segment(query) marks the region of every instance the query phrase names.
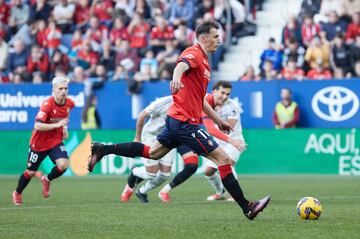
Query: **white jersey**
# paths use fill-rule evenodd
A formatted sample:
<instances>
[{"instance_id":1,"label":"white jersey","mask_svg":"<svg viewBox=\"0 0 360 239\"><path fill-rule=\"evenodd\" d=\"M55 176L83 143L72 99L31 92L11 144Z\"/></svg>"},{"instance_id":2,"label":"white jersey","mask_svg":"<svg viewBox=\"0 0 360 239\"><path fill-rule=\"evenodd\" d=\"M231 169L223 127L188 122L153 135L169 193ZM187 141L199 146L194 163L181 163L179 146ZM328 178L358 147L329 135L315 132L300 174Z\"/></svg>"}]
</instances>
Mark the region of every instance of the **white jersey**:
<instances>
[{"instance_id":1,"label":"white jersey","mask_svg":"<svg viewBox=\"0 0 360 239\"><path fill-rule=\"evenodd\" d=\"M232 131L229 135L229 137L236 139L244 140L242 133L242 129L240 111L240 107L238 101L232 99L228 99L228 100L225 104L220 107L216 108L216 111L220 117L222 119L226 121L230 119L234 119L237 120L237 121L234 127L234 131ZM214 138L219 145L224 145L228 144L228 143L218 139L214 137Z\"/></svg>"},{"instance_id":2,"label":"white jersey","mask_svg":"<svg viewBox=\"0 0 360 239\"><path fill-rule=\"evenodd\" d=\"M144 126L142 134L142 138L144 139L150 135L155 136L159 134L163 129L165 126L165 120L167 116L167 112L169 108L173 101L173 100L172 96L167 96L158 99L154 101L144 109L149 115L149 119Z\"/></svg>"}]
</instances>

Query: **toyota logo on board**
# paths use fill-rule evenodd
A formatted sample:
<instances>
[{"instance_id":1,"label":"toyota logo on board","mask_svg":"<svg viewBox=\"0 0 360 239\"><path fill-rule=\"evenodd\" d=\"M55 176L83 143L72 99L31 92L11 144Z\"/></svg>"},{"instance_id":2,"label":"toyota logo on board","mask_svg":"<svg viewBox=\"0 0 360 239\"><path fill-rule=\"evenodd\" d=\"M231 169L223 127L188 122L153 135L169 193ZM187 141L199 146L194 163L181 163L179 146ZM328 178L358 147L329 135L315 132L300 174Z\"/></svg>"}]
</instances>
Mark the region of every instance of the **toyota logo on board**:
<instances>
[{"instance_id":1,"label":"toyota logo on board","mask_svg":"<svg viewBox=\"0 0 360 239\"><path fill-rule=\"evenodd\" d=\"M321 89L317 92L312 99L312 108L316 115L325 120L335 122L343 121L348 119L354 116L358 112L359 108L359 99L355 93L351 90L347 88L338 86L332 86Z\"/></svg>"}]
</instances>

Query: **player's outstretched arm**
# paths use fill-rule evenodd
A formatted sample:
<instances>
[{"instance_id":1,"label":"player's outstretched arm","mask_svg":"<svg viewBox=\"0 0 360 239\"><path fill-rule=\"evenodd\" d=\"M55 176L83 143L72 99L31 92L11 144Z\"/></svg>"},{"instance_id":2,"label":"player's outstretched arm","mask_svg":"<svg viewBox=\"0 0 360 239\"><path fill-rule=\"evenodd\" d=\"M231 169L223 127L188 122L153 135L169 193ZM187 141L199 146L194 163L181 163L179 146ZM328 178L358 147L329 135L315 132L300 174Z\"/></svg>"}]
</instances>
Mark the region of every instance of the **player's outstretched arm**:
<instances>
[{"instance_id":1,"label":"player's outstretched arm","mask_svg":"<svg viewBox=\"0 0 360 239\"><path fill-rule=\"evenodd\" d=\"M58 128L66 126L68 123L68 119L66 118L67 119L63 119L56 123L52 123L50 124L39 122L35 122L34 127L35 130L40 131L49 131Z\"/></svg>"},{"instance_id":2,"label":"player's outstretched arm","mask_svg":"<svg viewBox=\"0 0 360 239\"><path fill-rule=\"evenodd\" d=\"M173 94L177 93L180 89L184 87L184 86L181 81L181 77L183 73L189 69L189 65L184 62L179 62L176 66L174 70L173 77L172 81L170 81L170 89L172 94Z\"/></svg>"},{"instance_id":3,"label":"player's outstretched arm","mask_svg":"<svg viewBox=\"0 0 360 239\"><path fill-rule=\"evenodd\" d=\"M142 133L146 118L149 117L149 113L144 110L142 111L141 111L138 117L136 124L136 131L135 135L134 142L141 142L141 137Z\"/></svg>"}]
</instances>

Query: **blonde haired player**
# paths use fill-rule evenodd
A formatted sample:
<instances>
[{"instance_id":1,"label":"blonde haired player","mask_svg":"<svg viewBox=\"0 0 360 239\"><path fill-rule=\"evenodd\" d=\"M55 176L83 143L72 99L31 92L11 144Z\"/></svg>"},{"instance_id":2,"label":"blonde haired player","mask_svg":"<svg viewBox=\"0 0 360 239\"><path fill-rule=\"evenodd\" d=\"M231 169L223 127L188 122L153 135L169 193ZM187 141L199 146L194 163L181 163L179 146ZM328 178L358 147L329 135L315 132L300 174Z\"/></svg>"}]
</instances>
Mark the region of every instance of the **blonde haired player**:
<instances>
[{"instance_id":1,"label":"blonde haired player","mask_svg":"<svg viewBox=\"0 0 360 239\"><path fill-rule=\"evenodd\" d=\"M52 82L52 96L47 99L43 102L37 115L36 115L34 127L30 141L30 145L27 163L27 168L21 176L20 176L16 190L12 194L13 205L22 205L22 192L28 184L43 160L48 156L55 165L49 174L41 178L43 189L42 191L43 197L48 198L50 195L50 182L59 177L65 172L69 165L68 155L62 140L69 138L67 129L69 113L74 106L74 102L68 97L68 87L69 79L62 77L55 77Z\"/></svg>"}]
</instances>

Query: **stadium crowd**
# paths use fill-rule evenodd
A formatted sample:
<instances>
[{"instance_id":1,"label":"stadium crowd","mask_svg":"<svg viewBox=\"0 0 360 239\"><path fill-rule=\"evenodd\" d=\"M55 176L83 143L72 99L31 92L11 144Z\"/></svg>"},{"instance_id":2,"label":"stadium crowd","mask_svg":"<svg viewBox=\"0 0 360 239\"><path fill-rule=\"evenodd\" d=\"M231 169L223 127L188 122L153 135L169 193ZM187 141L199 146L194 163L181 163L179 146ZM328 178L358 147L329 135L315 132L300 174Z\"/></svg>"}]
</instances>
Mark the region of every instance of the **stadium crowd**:
<instances>
[{"instance_id":1,"label":"stadium crowd","mask_svg":"<svg viewBox=\"0 0 360 239\"><path fill-rule=\"evenodd\" d=\"M239 78L242 81L257 80L272 80L279 79L294 80L311 79L315 80L324 79L360 77L360 1L352 0L303 0L300 13L296 16L291 14L286 25L283 27L281 43L276 43L274 38L269 39L267 48L261 53L260 75L255 75L255 71L253 66L248 66L245 74Z\"/></svg>"},{"instance_id":2,"label":"stadium crowd","mask_svg":"<svg viewBox=\"0 0 360 239\"><path fill-rule=\"evenodd\" d=\"M177 58L182 50L196 42L194 28L200 22L206 20L215 20L219 22L221 27L221 37L224 42L226 36L225 27L227 16L225 0L91 0L10 0L0 0L0 83L16 83L27 82L38 83L50 81L55 76L68 76L72 82L78 82L83 83L90 82L92 86L100 85L107 81L128 81L130 92L136 92L140 82L149 81L170 80ZM242 1L230 0L232 41L235 45L238 37L254 33L247 30L246 25L255 26L246 20L246 11ZM216 69L226 49L223 45L211 58L212 69Z\"/></svg>"}]
</instances>

